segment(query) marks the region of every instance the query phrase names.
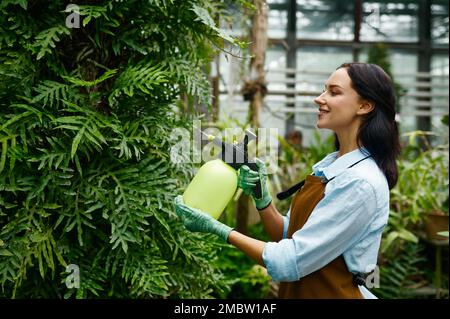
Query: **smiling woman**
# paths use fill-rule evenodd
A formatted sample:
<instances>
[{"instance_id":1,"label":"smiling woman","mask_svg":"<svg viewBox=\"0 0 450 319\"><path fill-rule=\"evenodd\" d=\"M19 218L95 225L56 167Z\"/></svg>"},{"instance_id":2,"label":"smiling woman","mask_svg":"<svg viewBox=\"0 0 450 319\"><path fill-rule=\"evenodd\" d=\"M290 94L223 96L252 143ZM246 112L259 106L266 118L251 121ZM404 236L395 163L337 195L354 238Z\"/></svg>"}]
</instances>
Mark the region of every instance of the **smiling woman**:
<instances>
[{"instance_id":1,"label":"smiling woman","mask_svg":"<svg viewBox=\"0 0 450 319\"><path fill-rule=\"evenodd\" d=\"M364 286L368 279L368 274L375 271L382 232L386 226L389 214L389 189L395 185L397 180L397 168L395 160L399 153L399 140L395 116L395 95L392 82L388 76L379 66L365 63L348 63L340 66L326 81L323 93L313 101L319 106L317 127L334 131L336 138L336 150L311 167L314 173L307 176L305 181L290 189L298 190L291 203L289 211L286 216L281 215L274 205L267 184L267 174L265 164L257 160L259 171L253 171L244 166L240 169L238 186L252 197L259 212L265 229L272 241L267 243L244 235L208 217L205 213L191 208L180 202L176 202L177 214L190 222L184 224L190 228L214 233L224 238L258 263L265 266L273 280L280 282L279 298L371 298L375 297ZM258 198L252 190L258 181L262 186L262 196ZM192 227L192 223L197 223L203 227Z\"/></svg>"},{"instance_id":2,"label":"smiling woman","mask_svg":"<svg viewBox=\"0 0 450 319\"><path fill-rule=\"evenodd\" d=\"M320 106L317 127L320 128L326 128L334 131L339 136L341 140L346 139L349 141L345 144L354 149L356 145L350 142L357 142L353 138L361 124L362 116L373 110L373 103L363 100L352 87L351 81L346 68L340 68L332 74L328 80L324 92L314 100ZM341 152L346 151L341 149Z\"/></svg>"}]
</instances>

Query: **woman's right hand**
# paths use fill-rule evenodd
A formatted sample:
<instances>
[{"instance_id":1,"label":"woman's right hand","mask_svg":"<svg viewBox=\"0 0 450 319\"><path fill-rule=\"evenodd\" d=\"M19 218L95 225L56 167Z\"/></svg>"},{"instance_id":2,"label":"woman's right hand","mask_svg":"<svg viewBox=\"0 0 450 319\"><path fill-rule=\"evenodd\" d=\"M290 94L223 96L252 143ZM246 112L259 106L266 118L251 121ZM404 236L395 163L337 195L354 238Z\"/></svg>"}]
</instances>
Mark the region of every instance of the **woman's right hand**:
<instances>
[{"instance_id":1,"label":"woman's right hand","mask_svg":"<svg viewBox=\"0 0 450 319\"><path fill-rule=\"evenodd\" d=\"M238 183L238 187L242 188L244 193L251 196L255 203L256 208L260 210L264 209L269 206L272 200L268 187L267 182L267 172L265 164L260 160L256 157L255 161L258 167L258 171L257 172L250 169L248 166L244 165L239 169ZM256 198L255 193L255 186L258 181L260 181L261 187L261 198Z\"/></svg>"}]
</instances>

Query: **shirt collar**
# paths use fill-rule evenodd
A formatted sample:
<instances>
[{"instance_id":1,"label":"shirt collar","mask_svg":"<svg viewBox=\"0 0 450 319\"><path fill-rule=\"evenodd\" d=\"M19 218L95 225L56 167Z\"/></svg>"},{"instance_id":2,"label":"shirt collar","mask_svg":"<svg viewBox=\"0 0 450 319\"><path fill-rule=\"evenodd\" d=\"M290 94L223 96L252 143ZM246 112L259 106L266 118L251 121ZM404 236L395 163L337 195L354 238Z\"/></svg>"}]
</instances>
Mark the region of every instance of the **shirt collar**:
<instances>
[{"instance_id":1,"label":"shirt collar","mask_svg":"<svg viewBox=\"0 0 450 319\"><path fill-rule=\"evenodd\" d=\"M328 155L322 160L314 165L313 166L313 170L315 175L320 176L324 176L328 180L329 180L338 175L355 163L370 155L370 154L366 148L363 147L350 152L338 158L338 151L332 153Z\"/></svg>"}]
</instances>

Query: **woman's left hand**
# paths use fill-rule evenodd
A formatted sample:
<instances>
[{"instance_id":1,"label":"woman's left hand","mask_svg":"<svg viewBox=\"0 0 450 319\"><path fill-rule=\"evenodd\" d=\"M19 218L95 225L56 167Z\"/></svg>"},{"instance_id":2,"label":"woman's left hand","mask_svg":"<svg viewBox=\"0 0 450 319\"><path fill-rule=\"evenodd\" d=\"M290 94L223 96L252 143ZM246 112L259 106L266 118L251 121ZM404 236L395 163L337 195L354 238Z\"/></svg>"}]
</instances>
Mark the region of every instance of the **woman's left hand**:
<instances>
[{"instance_id":1,"label":"woman's left hand","mask_svg":"<svg viewBox=\"0 0 450 319\"><path fill-rule=\"evenodd\" d=\"M182 195L178 195L175 199L175 209L176 213L181 219L185 227L189 230L193 232L197 232L212 233L217 235L221 238L226 241L232 228L218 221L206 213L192 207L186 205L183 201Z\"/></svg>"}]
</instances>

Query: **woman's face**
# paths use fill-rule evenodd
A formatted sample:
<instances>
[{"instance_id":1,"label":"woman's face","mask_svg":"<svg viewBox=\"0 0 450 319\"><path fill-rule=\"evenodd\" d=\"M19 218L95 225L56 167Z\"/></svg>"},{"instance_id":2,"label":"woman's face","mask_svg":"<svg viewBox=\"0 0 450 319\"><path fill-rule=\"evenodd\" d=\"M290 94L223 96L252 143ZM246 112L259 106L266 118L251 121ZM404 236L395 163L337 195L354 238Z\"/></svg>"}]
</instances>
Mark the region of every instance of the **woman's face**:
<instances>
[{"instance_id":1,"label":"woman's face","mask_svg":"<svg viewBox=\"0 0 450 319\"><path fill-rule=\"evenodd\" d=\"M321 95L314 99L314 102L319 105L319 111L317 125L318 128L326 128L338 132L353 125L359 125L359 120L361 113L361 107L362 101L358 94L351 86L351 80L345 68L341 68L332 73L326 82L324 90Z\"/></svg>"}]
</instances>

